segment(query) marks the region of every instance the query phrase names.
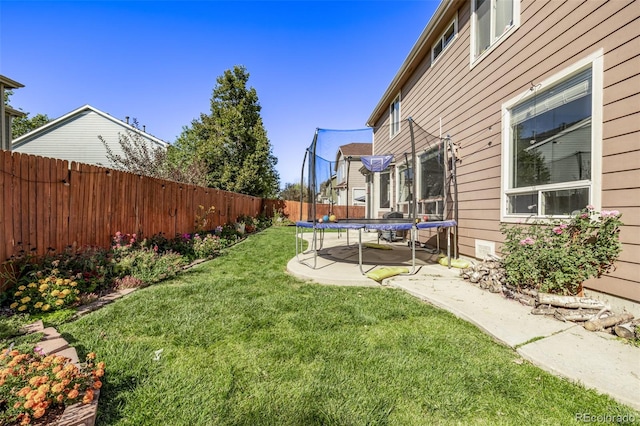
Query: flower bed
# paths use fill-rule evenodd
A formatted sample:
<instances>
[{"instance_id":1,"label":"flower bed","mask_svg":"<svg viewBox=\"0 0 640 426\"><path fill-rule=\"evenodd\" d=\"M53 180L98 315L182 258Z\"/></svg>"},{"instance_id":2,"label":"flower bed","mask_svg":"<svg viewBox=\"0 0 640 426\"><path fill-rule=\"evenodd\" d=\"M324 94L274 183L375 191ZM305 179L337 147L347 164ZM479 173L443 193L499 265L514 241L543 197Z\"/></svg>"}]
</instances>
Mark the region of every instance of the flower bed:
<instances>
[{"instance_id":1,"label":"flower bed","mask_svg":"<svg viewBox=\"0 0 640 426\"><path fill-rule=\"evenodd\" d=\"M97 408L97 396L102 384L105 366L103 362L95 362L95 353L88 353L85 363L74 363L70 358L55 354L45 355L39 347L32 353L23 353L18 350L5 350L0 355L0 424L18 424L22 425L33 424L51 424L64 416L65 408L72 408L73 415L67 414L65 424L70 425L70 418L77 418L80 411L86 413L82 418L86 420L88 413L94 421L96 415L89 409L82 409L82 405L92 404L92 409Z\"/></svg>"}]
</instances>

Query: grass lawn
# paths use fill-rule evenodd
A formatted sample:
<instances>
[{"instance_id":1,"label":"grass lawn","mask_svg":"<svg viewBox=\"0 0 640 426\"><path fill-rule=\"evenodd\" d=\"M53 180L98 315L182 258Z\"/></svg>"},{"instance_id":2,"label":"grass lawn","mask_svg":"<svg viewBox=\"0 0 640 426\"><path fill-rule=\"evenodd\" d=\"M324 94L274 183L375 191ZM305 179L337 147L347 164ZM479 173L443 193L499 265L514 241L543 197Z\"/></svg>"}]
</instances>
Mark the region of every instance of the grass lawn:
<instances>
[{"instance_id":1,"label":"grass lawn","mask_svg":"<svg viewBox=\"0 0 640 426\"><path fill-rule=\"evenodd\" d=\"M576 412L595 415L638 414L606 397L555 377L521 360L512 349L499 345L475 327L398 290L386 288L347 288L307 284L286 274L286 262L294 256L294 228L270 228L225 251L221 257L205 263L172 280L140 290L77 321L58 327L66 339L77 348L81 358L91 349L108 365L99 403L98 425L324 425L527 424L546 425L574 424ZM162 349L158 361L154 352Z\"/></svg>"}]
</instances>

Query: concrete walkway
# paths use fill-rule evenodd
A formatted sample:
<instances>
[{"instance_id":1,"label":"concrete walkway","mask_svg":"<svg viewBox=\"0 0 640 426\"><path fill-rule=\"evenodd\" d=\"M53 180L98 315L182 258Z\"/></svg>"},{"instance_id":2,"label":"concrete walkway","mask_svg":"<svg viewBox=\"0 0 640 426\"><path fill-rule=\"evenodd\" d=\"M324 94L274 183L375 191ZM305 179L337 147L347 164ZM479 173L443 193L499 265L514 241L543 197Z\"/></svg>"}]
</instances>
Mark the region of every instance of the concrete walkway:
<instances>
[{"instance_id":1,"label":"concrete walkway","mask_svg":"<svg viewBox=\"0 0 640 426\"><path fill-rule=\"evenodd\" d=\"M587 331L580 325L573 323L564 323L548 317L529 314L532 308L479 288L459 277L459 269L449 269L436 263L436 256L419 249L416 256L417 271L414 275L394 276L383 281L381 285L396 287L475 325L498 341L512 348L525 359L547 371L608 395L620 402L640 411L640 349L624 343L607 334ZM380 286L377 282L361 274L358 264L358 231L350 231L348 246L346 233L325 233L322 249L315 260L312 253L306 252L288 262L288 272L299 278L323 284L358 286ZM380 266L411 266L410 250L406 244L394 243L391 250L363 248L363 268L365 272ZM362 233L362 241L377 242L377 233ZM312 235L309 231L304 238L310 241Z\"/></svg>"}]
</instances>

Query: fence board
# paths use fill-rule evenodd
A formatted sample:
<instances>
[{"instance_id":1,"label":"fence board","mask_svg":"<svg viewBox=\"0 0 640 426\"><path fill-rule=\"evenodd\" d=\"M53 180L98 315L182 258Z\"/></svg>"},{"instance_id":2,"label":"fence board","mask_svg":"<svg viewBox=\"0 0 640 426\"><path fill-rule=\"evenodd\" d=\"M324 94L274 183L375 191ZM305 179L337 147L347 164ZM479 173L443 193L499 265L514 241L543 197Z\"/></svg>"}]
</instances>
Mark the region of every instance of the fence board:
<instances>
[{"instance_id":1,"label":"fence board","mask_svg":"<svg viewBox=\"0 0 640 426\"><path fill-rule=\"evenodd\" d=\"M13 208L13 201L12 197L13 191L11 156L4 151L0 151L0 159L2 170L0 178L3 182L1 195L2 199L2 205L0 207L3 211L2 226L0 229L4 236L0 241L3 246L0 249L0 262L9 257L13 249Z\"/></svg>"}]
</instances>

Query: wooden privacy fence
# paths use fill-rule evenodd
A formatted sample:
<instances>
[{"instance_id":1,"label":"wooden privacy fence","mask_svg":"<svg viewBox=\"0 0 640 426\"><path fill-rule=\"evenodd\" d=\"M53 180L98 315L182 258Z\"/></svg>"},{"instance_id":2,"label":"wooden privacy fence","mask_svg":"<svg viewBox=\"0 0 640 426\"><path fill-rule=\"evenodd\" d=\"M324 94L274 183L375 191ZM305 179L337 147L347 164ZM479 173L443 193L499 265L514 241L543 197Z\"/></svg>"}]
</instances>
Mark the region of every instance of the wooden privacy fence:
<instances>
[{"instance_id":1,"label":"wooden privacy fence","mask_svg":"<svg viewBox=\"0 0 640 426\"><path fill-rule=\"evenodd\" d=\"M316 219L325 215L334 214L338 219L351 218L357 219L365 217L365 206L331 206L328 204L316 204ZM313 219L309 216L310 208L310 203L302 203L295 201L279 201L283 205L282 212L292 221L298 221L302 217L303 221ZM278 211L276 207L273 211Z\"/></svg>"},{"instance_id":2,"label":"wooden privacy fence","mask_svg":"<svg viewBox=\"0 0 640 426\"><path fill-rule=\"evenodd\" d=\"M68 247L96 246L109 247L115 232L135 233L145 236L163 233L170 239L177 234L194 232L198 218L207 218L206 229L236 221L239 215L257 216L262 213L272 215L274 209L283 209L277 201L266 203L260 198L225 191L162 180L85 164L60 160L0 150L0 263L20 250L42 255L51 250L61 251ZM214 214L206 214L211 206L215 207Z\"/></svg>"}]
</instances>

